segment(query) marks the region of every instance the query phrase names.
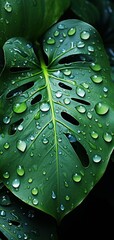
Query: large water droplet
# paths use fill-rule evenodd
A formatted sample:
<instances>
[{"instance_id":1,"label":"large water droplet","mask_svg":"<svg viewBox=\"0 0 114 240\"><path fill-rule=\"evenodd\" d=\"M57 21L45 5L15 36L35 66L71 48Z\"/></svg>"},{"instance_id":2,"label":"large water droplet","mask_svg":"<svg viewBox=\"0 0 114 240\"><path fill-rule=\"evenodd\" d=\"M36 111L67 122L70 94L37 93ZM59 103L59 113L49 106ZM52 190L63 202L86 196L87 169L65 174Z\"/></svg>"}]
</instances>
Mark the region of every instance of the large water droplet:
<instances>
[{"instance_id":1,"label":"large water droplet","mask_svg":"<svg viewBox=\"0 0 114 240\"><path fill-rule=\"evenodd\" d=\"M109 110L109 107L104 103L100 102L95 105L95 110L97 114L102 115L106 114Z\"/></svg>"},{"instance_id":2,"label":"large water droplet","mask_svg":"<svg viewBox=\"0 0 114 240\"><path fill-rule=\"evenodd\" d=\"M90 65L92 70L96 71L100 71L102 69L100 65L96 63L91 63L91 65Z\"/></svg>"},{"instance_id":3,"label":"large water droplet","mask_svg":"<svg viewBox=\"0 0 114 240\"><path fill-rule=\"evenodd\" d=\"M24 152L25 151L27 146L25 141L19 140L18 139L17 145L17 149L21 151L22 152Z\"/></svg>"},{"instance_id":4,"label":"large water droplet","mask_svg":"<svg viewBox=\"0 0 114 240\"><path fill-rule=\"evenodd\" d=\"M93 160L95 163L99 163L102 159L101 156L96 154L96 155L93 156Z\"/></svg>"},{"instance_id":5,"label":"large water droplet","mask_svg":"<svg viewBox=\"0 0 114 240\"><path fill-rule=\"evenodd\" d=\"M76 33L76 29L73 27L68 30L68 35L71 36L75 34Z\"/></svg>"},{"instance_id":6,"label":"large water droplet","mask_svg":"<svg viewBox=\"0 0 114 240\"><path fill-rule=\"evenodd\" d=\"M76 91L77 95L81 97L84 97L85 96L85 92L82 88L78 87L77 86Z\"/></svg>"},{"instance_id":7,"label":"large water droplet","mask_svg":"<svg viewBox=\"0 0 114 240\"><path fill-rule=\"evenodd\" d=\"M27 109L27 105L26 102L21 102L23 103L16 103L13 107L13 111L16 113L22 113Z\"/></svg>"},{"instance_id":8,"label":"large water droplet","mask_svg":"<svg viewBox=\"0 0 114 240\"><path fill-rule=\"evenodd\" d=\"M91 78L94 83L101 83L103 81L102 76L98 75L93 75Z\"/></svg>"},{"instance_id":9,"label":"large water droplet","mask_svg":"<svg viewBox=\"0 0 114 240\"><path fill-rule=\"evenodd\" d=\"M110 133L106 132L107 133L104 133L103 137L106 142L111 142L112 140L112 135Z\"/></svg>"},{"instance_id":10,"label":"large water droplet","mask_svg":"<svg viewBox=\"0 0 114 240\"><path fill-rule=\"evenodd\" d=\"M90 35L91 34L87 31L82 31L80 35L80 37L84 40L85 40L89 39Z\"/></svg>"},{"instance_id":11,"label":"large water droplet","mask_svg":"<svg viewBox=\"0 0 114 240\"><path fill-rule=\"evenodd\" d=\"M76 173L73 175L73 181L76 182L80 182L82 178L80 174Z\"/></svg>"},{"instance_id":12,"label":"large water droplet","mask_svg":"<svg viewBox=\"0 0 114 240\"><path fill-rule=\"evenodd\" d=\"M5 10L10 13L12 11L12 7L10 3L7 1L6 2L4 6Z\"/></svg>"},{"instance_id":13,"label":"large water droplet","mask_svg":"<svg viewBox=\"0 0 114 240\"><path fill-rule=\"evenodd\" d=\"M93 130L91 134L92 138L97 139L99 135L98 134L98 133L94 131Z\"/></svg>"},{"instance_id":14,"label":"large water droplet","mask_svg":"<svg viewBox=\"0 0 114 240\"><path fill-rule=\"evenodd\" d=\"M50 108L50 107L49 103L42 103L40 107L40 110L43 112L47 112Z\"/></svg>"},{"instance_id":15,"label":"large water droplet","mask_svg":"<svg viewBox=\"0 0 114 240\"><path fill-rule=\"evenodd\" d=\"M14 188L18 188L20 185L20 180L18 179L14 179L12 183L12 185Z\"/></svg>"},{"instance_id":16,"label":"large water droplet","mask_svg":"<svg viewBox=\"0 0 114 240\"><path fill-rule=\"evenodd\" d=\"M25 173L24 169L20 164L17 169L17 173L19 176L23 176Z\"/></svg>"}]
</instances>

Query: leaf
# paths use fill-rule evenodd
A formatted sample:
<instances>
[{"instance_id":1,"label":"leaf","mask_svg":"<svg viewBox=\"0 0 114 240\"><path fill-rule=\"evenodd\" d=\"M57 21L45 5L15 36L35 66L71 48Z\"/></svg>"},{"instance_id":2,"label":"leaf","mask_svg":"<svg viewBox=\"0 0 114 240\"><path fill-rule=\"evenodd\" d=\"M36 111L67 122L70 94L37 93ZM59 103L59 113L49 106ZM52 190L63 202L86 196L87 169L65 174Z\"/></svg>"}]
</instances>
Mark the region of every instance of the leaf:
<instances>
[{"instance_id":1,"label":"leaf","mask_svg":"<svg viewBox=\"0 0 114 240\"><path fill-rule=\"evenodd\" d=\"M0 80L1 87L0 91L1 99L1 106L0 110L1 118L0 153L1 153L0 168L1 179L9 190L24 202L53 216L59 222L67 214L79 205L86 197L105 172L114 144L114 123L113 116L114 112L113 97L114 87L111 79L108 58L101 39L97 31L90 25L82 21L72 19L59 22L52 27L44 36L40 44L33 46L26 40L22 38L13 38L5 43L4 48L5 60L6 64Z\"/></svg>"},{"instance_id":2,"label":"leaf","mask_svg":"<svg viewBox=\"0 0 114 240\"><path fill-rule=\"evenodd\" d=\"M56 240L57 238L56 226L52 219L48 216L39 211L34 211L36 210L31 207L27 205L26 205L17 198L12 195L4 186L0 192L0 235L1 239L10 239L14 240L19 239L25 239L38 240L36 239L43 240L49 240L53 239Z\"/></svg>"},{"instance_id":3,"label":"leaf","mask_svg":"<svg viewBox=\"0 0 114 240\"><path fill-rule=\"evenodd\" d=\"M69 6L70 2L70 0L55 0L57 1L49 0L26 0L28 1L18 0L19 1L11 0L7 1L1 0L0 3L0 47L2 47L5 41L6 41L10 38L19 36L24 37L29 40L34 41L40 37L50 26L58 21L58 20L63 14Z\"/></svg>"}]
</instances>

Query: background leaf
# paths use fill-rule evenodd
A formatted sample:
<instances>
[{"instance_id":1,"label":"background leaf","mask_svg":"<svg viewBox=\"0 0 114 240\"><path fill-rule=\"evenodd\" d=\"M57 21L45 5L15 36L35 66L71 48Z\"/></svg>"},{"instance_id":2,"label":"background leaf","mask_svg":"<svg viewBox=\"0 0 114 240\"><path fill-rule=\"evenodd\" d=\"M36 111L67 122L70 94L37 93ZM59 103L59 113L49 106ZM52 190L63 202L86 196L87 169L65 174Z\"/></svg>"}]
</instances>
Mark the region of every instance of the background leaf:
<instances>
[{"instance_id":1,"label":"background leaf","mask_svg":"<svg viewBox=\"0 0 114 240\"><path fill-rule=\"evenodd\" d=\"M18 197L23 201L53 216L59 221L68 213L81 203L102 176L106 169L113 148L114 124L113 115L114 111L113 100L113 85L110 75L110 68L107 55L98 32L90 25L82 21L73 19L63 21L56 24L46 33L41 43L33 47L29 42L22 38L13 38L5 43L4 48L6 66L1 76L1 122L0 151L1 155L0 168L1 178L6 186Z\"/></svg>"}]
</instances>

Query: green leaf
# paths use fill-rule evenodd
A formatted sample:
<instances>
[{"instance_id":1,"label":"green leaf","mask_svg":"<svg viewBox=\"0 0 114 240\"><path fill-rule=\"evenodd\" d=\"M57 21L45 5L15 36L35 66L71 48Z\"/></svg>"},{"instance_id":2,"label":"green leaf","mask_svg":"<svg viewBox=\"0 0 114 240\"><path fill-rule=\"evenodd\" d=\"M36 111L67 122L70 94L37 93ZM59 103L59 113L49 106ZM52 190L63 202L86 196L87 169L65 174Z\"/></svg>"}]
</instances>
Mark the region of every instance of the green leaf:
<instances>
[{"instance_id":1,"label":"green leaf","mask_svg":"<svg viewBox=\"0 0 114 240\"><path fill-rule=\"evenodd\" d=\"M70 0L55 0L57 1L49 0L26 0L28 1L18 0L19 1L11 0L7 1L1 0L0 3L0 46L3 46L4 42L13 37L17 37L19 36L24 37L29 40L34 41L40 37L50 26L58 21L58 20L63 14L69 6L70 2Z\"/></svg>"},{"instance_id":2,"label":"green leaf","mask_svg":"<svg viewBox=\"0 0 114 240\"><path fill-rule=\"evenodd\" d=\"M0 239L10 239L14 240L21 239L25 239L38 240L36 239L43 240L49 240L54 239L52 240L57 240L56 224L55 223L50 217L46 215L39 211L34 211L36 210L31 207L27 205L26 205L17 198L12 195L4 186L0 191Z\"/></svg>"},{"instance_id":3,"label":"green leaf","mask_svg":"<svg viewBox=\"0 0 114 240\"><path fill-rule=\"evenodd\" d=\"M114 89L110 74L110 68L107 55L104 48L102 41L97 31L90 25L82 21L72 19L59 22L52 27L45 35L40 43L33 46L26 40L22 38L13 38L5 43L4 48L5 60L6 64L0 80L1 87L0 92L1 97L0 114L1 118L0 151L0 172L2 181L10 191L23 201L51 215L59 221L67 214L79 205L86 197L105 172L114 144L114 121L113 117L114 113L113 95Z\"/></svg>"}]
</instances>

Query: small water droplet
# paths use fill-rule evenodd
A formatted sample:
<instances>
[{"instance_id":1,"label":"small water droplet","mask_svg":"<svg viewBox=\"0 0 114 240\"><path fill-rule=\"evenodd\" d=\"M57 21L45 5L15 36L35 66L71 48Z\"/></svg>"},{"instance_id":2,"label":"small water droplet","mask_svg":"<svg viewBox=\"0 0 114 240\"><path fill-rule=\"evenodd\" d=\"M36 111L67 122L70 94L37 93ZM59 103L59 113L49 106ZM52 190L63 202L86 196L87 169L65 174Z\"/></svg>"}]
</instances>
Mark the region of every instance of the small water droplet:
<instances>
[{"instance_id":1,"label":"small water droplet","mask_svg":"<svg viewBox=\"0 0 114 240\"><path fill-rule=\"evenodd\" d=\"M76 32L76 28L73 27L68 30L68 35L71 36L75 34Z\"/></svg>"},{"instance_id":2,"label":"small water droplet","mask_svg":"<svg viewBox=\"0 0 114 240\"><path fill-rule=\"evenodd\" d=\"M79 111L77 112L84 113L86 112L86 108L84 106L80 105L81 106L77 106L76 109Z\"/></svg>"},{"instance_id":3,"label":"small water droplet","mask_svg":"<svg viewBox=\"0 0 114 240\"><path fill-rule=\"evenodd\" d=\"M77 44L78 49L79 48L83 48L85 45L85 43L81 41L80 40Z\"/></svg>"},{"instance_id":4,"label":"small water droplet","mask_svg":"<svg viewBox=\"0 0 114 240\"><path fill-rule=\"evenodd\" d=\"M6 179L8 179L10 176L8 171L7 170L4 174L3 172L3 177Z\"/></svg>"},{"instance_id":5,"label":"small water droplet","mask_svg":"<svg viewBox=\"0 0 114 240\"><path fill-rule=\"evenodd\" d=\"M99 163L102 159L101 156L96 154L96 155L93 156L93 160L95 163Z\"/></svg>"},{"instance_id":6,"label":"small water droplet","mask_svg":"<svg viewBox=\"0 0 114 240\"><path fill-rule=\"evenodd\" d=\"M12 7L10 3L7 1L6 2L4 7L5 9L9 14L12 10Z\"/></svg>"},{"instance_id":7,"label":"small water droplet","mask_svg":"<svg viewBox=\"0 0 114 240\"><path fill-rule=\"evenodd\" d=\"M4 145L4 147L5 149L9 149L10 146L8 142L7 141Z\"/></svg>"},{"instance_id":8,"label":"small water droplet","mask_svg":"<svg viewBox=\"0 0 114 240\"><path fill-rule=\"evenodd\" d=\"M23 176L25 173L24 169L20 164L17 169L17 173L19 176Z\"/></svg>"},{"instance_id":9,"label":"small water droplet","mask_svg":"<svg viewBox=\"0 0 114 240\"><path fill-rule=\"evenodd\" d=\"M95 105L95 110L97 114L102 115L106 114L109 110L109 107L104 103L100 102Z\"/></svg>"},{"instance_id":10,"label":"small water droplet","mask_svg":"<svg viewBox=\"0 0 114 240\"><path fill-rule=\"evenodd\" d=\"M34 187L31 191L32 195L37 195L39 191L38 192L38 188Z\"/></svg>"},{"instance_id":11,"label":"small water droplet","mask_svg":"<svg viewBox=\"0 0 114 240\"><path fill-rule=\"evenodd\" d=\"M4 195L0 197L0 205L5 206L9 206L11 203L11 201L8 195Z\"/></svg>"},{"instance_id":12,"label":"small water droplet","mask_svg":"<svg viewBox=\"0 0 114 240\"><path fill-rule=\"evenodd\" d=\"M56 97L59 98L62 96L62 92L61 91L57 91L56 93Z\"/></svg>"},{"instance_id":13,"label":"small water droplet","mask_svg":"<svg viewBox=\"0 0 114 240\"><path fill-rule=\"evenodd\" d=\"M22 152L24 152L25 151L27 146L25 141L19 140L18 139L17 145L17 149L21 151Z\"/></svg>"},{"instance_id":14,"label":"small water droplet","mask_svg":"<svg viewBox=\"0 0 114 240\"><path fill-rule=\"evenodd\" d=\"M67 194L65 197L66 202L67 201L71 200L70 199L70 198Z\"/></svg>"},{"instance_id":15,"label":"small water droplet","mask_svg":"<svg viewBox=\"0 0 114 240\"><path fill-rule=\"evenodd\" d=\"M23 125L21 123L18 127L18 130L21 131L23 130Z\"/></svg>"},{"instance_id":16,"label":"small water droplet","mask_svg":"<svg viewBox=\"0 0 114 240\"><path fill-rule=\"evenodd\" d=\"M5 124L9 124L11 119L10 118L9 116L5 116L3 119L3 121Z\"/></svg>"},{"instance_id":17,"label":"small water droplet","mask_svg":"<svg viewBox=\"0 0 114 240\"><path fill-rule=\"evenodd\" d=\"M0 215L1 217L5 217L6 216L6 212L4 210L0 210Z\"/></svg>"},{"instance_id":18,"label":"small water droplet","mask_svg":"<svg viewBox=\"0 0 114 240\"><path fill-rule=\"evenodd\" d=\"M70 134L67 135L69 136L67 136L70 142L72 143L76 142L76 137L74 135Z\"/></svg>"},{"instance_id":19,"label":"small water droplet","mask_svg":"<svg viewBox=\"0 0 114 240\"><path fill-rule=\"evenodd\" d=\"M14 188L18 188L20 185L20 180L18 179L14 179L12 183L12 185Z\"/></svg>"},{"instance_id":20,"label":"small water droplet","mask_svg":"<svg viewBox=\"0 0 114 240\"><path fill-rule=\"evenodd\" d=\"M34 181L32 180L34 179L30 178L28 179L28 183L32 183Z\"/></svg>"},{"instance_id":21,"label":"small water droplet","mask_svg":"<svg viewBox=\"0 0 114 240\"><path fill-rule=\"evenodd\" d=\"M92 113L91 112L87 112L87 117L90 119L92 119Z\"/></svg>"},{"instance_id":22,"label":"small water droplet","mask_svg":"<svg viewBox=\"0 0 114 240\"><path fill-rule=\"evenodd\" d=\"M40 109L42 112L46 112L49 111L50 107L49 103L42 103L40 107Z\"/></svg>"},{"instance_id":23,"label":"small water droplet","mask_svg":"<svg viewBox=\"0 0 114 240\"><path fill-rule=\"evenodd\" d=\"M102 69L100 65L96 63L91 63L90 67L91 67L92 70L96 71L100 71Z\"/></svg>"},{"instance_id":24,"label":"small water droplet","mask_svg":"<svg viewBox=\"0 0 114 240\"><path fill-rule=\"evenodd\" d=\"M91 134L92 138L97 139L99 135L98 134L98 133L94 131L93 130Z\"/></svg>"},{"instance_id":25,"label":"small water droplet","mask_svg":"<svg viewBox=\"0 0 114 240\"><path fill-rule=\"evenodd\" d=\"M71 74L71 70L67 69L65 69L64 72L63 72L65 76L70 76Z\"/></svg>"},{"instance_id":26,"label":"small water droplet","mask_svg":"<svg viewBox=\"0 0 114 240\"><path fill-rule=\"evenodd\" d=\"M38 205L38 199L33 199L32 203L33 201L33 205Z\"/></svg>"},{"instance_id":27,"label":"small water droplet","mask_svg":"<svg viewBox=\"0 0 114 240\"><path fill-rule=\"evenodd\" d=\"M90 35L91 34L87 31L82 31L80 35L80 37L84 40L85 40L89 39Z\"/></svg>"},{"instance_id":28,"label":"small water droplet","mask_svg":"<svg viewBox=\"0 0 114 240\"><path fill-rule=\"evenodd\" d=\"M52 196L51 194L52 198L52 199L56 199L56 195L54 191L52 191Z\"/></svg>"},{"instance_id":29,"label":"small water droplet","mask_svg":"<svg viewBox=\"0 0 114 240\"><path fill-rule=\"evenodd\" d=\"M86 93L85 92L82 88L78 87L77 86L76 91L77 95L81 97L84 97Z\"/></svg>"},{"instance_id":30,"label":"small water droplet","mask_svg":"<svg viewBox=\"0 0 114 240\"><path fill-rule=\"evenodd\" d=\"M63 211L65 210L65 208L63 204L60 205L60 210Z\"/></svg>"},{"instance_id":31,"label":"small water droplet","mask_svg":"<svg viewBox=\"0 0 114 240\"><path fill-rule=\"evenodd\" d=\"M71 103L71 99L69 98L65 98L64 101L65 104L67 105Z\"/></svg>"},{"instance_id":32,"label":"small water droplet","mask_svg":"<svg viewBox=\"0 0 114 240\"><path fill-rule=\"evenodd\" d=\"M57 37L60 33L57 29L54 33L54 36Z\"/></svg>"},{"instance_id":33,"label":"small water droplet","mask_svg":"<svg viewBox=\"0 0 114 240\"><path fill-rule=\"evenodd\" d=\"M34 119L36 120L40 119L40 111L39 111L35 114Z\"/></svg>"},{"instance_id":34,"label":"small water droplet","mask_svg":"<svg viewBox=\"0 0 114 240\"><path fill-rule=\"evenodd\" d=\"M58 27L58 29L62 30L66 27L65 26L64 24L60 24L56 27Z\"/></svg>"},{"instance_id":35,"label":"small water droplet","mask_svg":"<svg viewBox=\"0 0 114 240\"><path fill-rule=\"evenodd\" d=\"M27 105L26 102L21 102L23 103L16 103L13 107L13 111L16 113L22 113L27 109Z\"/></svg>"},{"instance_id":36,"label":"small water droplet","mask_svg":"<svg viewBox=\"0 0 114 240\"><path fill-rule=\"evenodd\" d=\"M55 44L55 39L51 37L50 36L47 40L47 44L51 45Z\"/></svg>"},{"instance_id":37,"label":"small water droplet","mask_svg":"<svg viewBox=\"0 0 114 240\"><path fill-rule=\"evenodd\" d=\"M88 51L90 52L94 52L94 47L92 46L88 46Z\"/></svg>"},{"instance_id":38,"label":"small water droplet","mask_svg":"<svg viewBox=\"0 0 114 240\"><path fill-rule=\"evenodd\" d=\"M73 175L73 181L76 182L80 182L82 178L80 174L76 173Z\"/></svg>"},{"instance_id":39,"label":"small water droplet","mask_svg":"<svg viewBox=\"0 0 114 240\"><path fill-rule=\"evenodd\" d=\"M43 139L43 144L46 144L50 141L46 138Z\"/></svg>"},{"instance_id":40,"label":"small water droplet","mask_svg":"<svg viewBox=\"0 0 114 240\"><path fill-rule=\"evenodd\" d=\"M107 133L104 133L103 137L106 142L111 142L112 140L112 135L110 133L106 132Z\"/></svg>"},{"instance_id":41,"label":"small water droplet","mask_svg":"<svg viewBox=\"0 0 114 240\"><path fill-rule=\"evenodd\" d=\"M103 81L102 76L98 75L93 75L91 78L94 83L101 83Z\"/></svg>"}]
</instances>

